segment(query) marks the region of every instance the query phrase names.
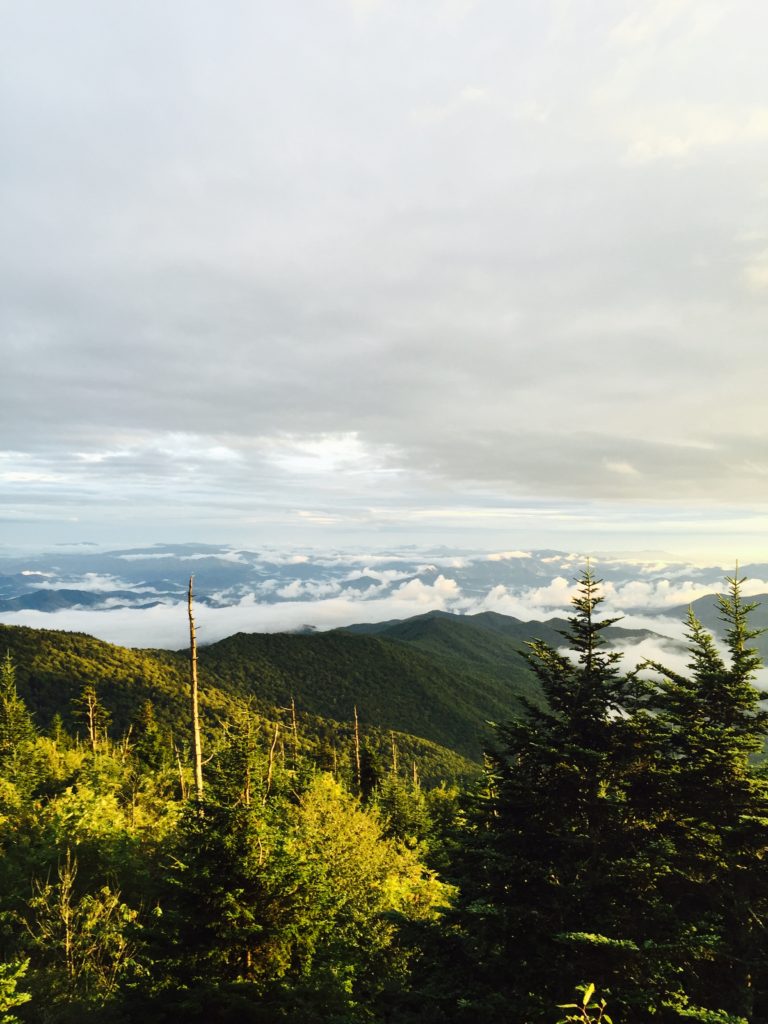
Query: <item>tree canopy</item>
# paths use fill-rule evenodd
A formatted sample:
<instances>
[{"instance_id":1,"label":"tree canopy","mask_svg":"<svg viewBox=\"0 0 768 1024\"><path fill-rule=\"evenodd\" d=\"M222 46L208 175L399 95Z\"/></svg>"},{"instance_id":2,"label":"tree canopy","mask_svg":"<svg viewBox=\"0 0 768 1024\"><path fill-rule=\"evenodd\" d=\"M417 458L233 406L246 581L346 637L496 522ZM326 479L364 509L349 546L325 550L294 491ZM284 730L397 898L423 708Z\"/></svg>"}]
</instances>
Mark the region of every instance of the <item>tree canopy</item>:
<instances>
[{"instance_id":1,"label":"tree canopy","mask_svg":"<svg viewBox=\"0 0 768 1024\"><path fill-rule=\"evenodd\" d=\"M755 684L761 665L738 572L719 601L724 640L717 641L691 613L686 624L689 658L685 672L650 662L629 673L605 636L615 619L601 614L601 582L588 565L581 574L562 642L532 641L525 656L539 687L517 715L499 723L481 775L460 787L455 776L424 783L419 746L400 734L366 729L361 736L307 714L296 702L271 712L244 693L207 707L204 799L193 800L189 728L165 713L180 682L173 671L150 693L135 681L114 697L101 674L84 669L88 638L73 638L57 664L62 676L72 656L72 686L45 690L38 722L17 681L31 677L10 655L0 665L0 1022L235 1021L356 1024L475 1024L555 1024L556 1020L722 1024L768 1021L768 884L768 783L763 752L768 719Z\"/></svg>"}]
</instances>

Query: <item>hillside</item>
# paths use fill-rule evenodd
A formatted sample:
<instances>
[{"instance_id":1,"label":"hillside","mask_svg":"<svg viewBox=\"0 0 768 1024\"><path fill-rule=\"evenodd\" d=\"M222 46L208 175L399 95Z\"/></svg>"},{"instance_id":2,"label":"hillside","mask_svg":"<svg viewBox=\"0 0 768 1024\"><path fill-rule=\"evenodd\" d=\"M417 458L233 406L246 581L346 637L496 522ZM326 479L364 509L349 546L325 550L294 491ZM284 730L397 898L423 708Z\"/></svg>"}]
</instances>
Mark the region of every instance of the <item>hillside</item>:
<instances>
[{"instance_id":1,"label":"hillside","mask_svg":"<svg viewBox=\"0 0 768 1024\"><path fill-rule=\"evenodd\" d=\"M758 605L750 615L750 622L751 628L764 631L753 640L754 646L759 650L764 661L768 662L768 594L759 594L744 599L749 603L754 603ZM715 595L707 595L692 602L691 606L695 614L705 627L719 637L723 637L725 628L721 618L718 603ZM689 605L672 608L664 611L664 616L676 618L682 621L686 621Z\"/></svg>"},{"instance_id":2,"label":"hillside","mask_svg":"<svg viewBox=\"0 0 768 1024\"><path fill-rule=\"evenodd\" d=\"M507 648L504 666L495 651L483 652L484 637L462 631L455 622L455 643L460 653L450 651L448 643L420 646L405 644L395 637L357 635L342 630L316 634L238 634L200 651L201 672L230 691L241 695L252 694L283 707L294 696L299 705L315 713L348 721L356 703L362 720L370 724L412 732L478 760L490 731L487 722L503 720L520 711L520 695L540 700L538 688L519 655Z\"/></svg>"},{"instance_id":3,"label":"hillside","mask_svg":"<svg viewBox=\"0 0 768 1024\"><path fill-rule=\"evenodd\" d=\"M566 619L553 618L546 621L526 621L494 612L486 612L467 616L435 611L411 618L374 624L357 624L344 631L358 635L371 635L408 646L450 663L454 671L467 673L480 672L487 678L513 687L515 694L537 702L542 698L538 684L522 656L531 640L540 639L556 648L565 646L564 632L569 628ZM621 647L661 636L650 631L629 629L617 625L608 627L603 635L609 646ZM665 644L674 646L676 642L664 636Z\"/></svg>"},{"instance_id":4,"label":"hillside","mask_svg":"<svg viewBox=\"0 0 768 1024\"><path fill-rule=\"evenodd\" d=\"M112 718L112 734L120 736L135 722L142 703L151 700L159 724L183 744L186 738L188 714L187 652L132 650L113 645L84 634L0 625L0 652L10 654L16 666L18 691L33 712L37 726L48 729L55 714L60 714L71 729L76 726L72 705L86 684L93 685ZM297 687L283 699L276 678L288 685L288 678L259 663L269 682L262 687L256 678L245 679L242 661L235 653L240 645L234 640L230 661L219 652L213 660L222 673L214 678L208 651L200 651L201 708L209 737L223 721L230 719L245 698L265 723L264 735L271 735L273 722L289 722L286 706L294 695L302 738L318 751L333 747L348 751L352 742L352 701L338 721L330 711L317 711L323 702L304 703ZM378 722L365 715L360 702L362 735L373 755L386 759L391 744L390 730L394 730L399 751L404 764L416 760L421 777L426 781L464 777L477 770L461 753L435 742L430 735L413 735L387 720Z\"/></svg>"},{"instance_id":5,"label":"hillside","mask_svg":"<svg viewBox=\"0 0 768 1024\"><path fill-rule=\"evenodd\" d=\"M492 732L489 723L503 721L520 713L524 701L541 702L539 685L521 655L527 641L536 637L562 647L564 621L526 622L494 613L460 616L436 612L405 620L320 633L284 634L237 634L199 650L199 662L204 712L209 725L231 715L233 706L246 699L265 720L283 719L293 698L307 729L318 737L335 729L348 733L355 706L365 730L382 735L392 730L415 737L407 743L428 742L478 762ZM71 703L86 683L92 683L111 712L116 732L127 729L144 699L153 701L158 719L171 731L186 720L187 655L185 651L129 650L80 634L0 625L0 651L9 649L18 667L19 687L41 724L47 724L57 711L67 717ZM609 631L614 640L640 639L648 634L614 627Z\"/></svg>"}]
</instances>

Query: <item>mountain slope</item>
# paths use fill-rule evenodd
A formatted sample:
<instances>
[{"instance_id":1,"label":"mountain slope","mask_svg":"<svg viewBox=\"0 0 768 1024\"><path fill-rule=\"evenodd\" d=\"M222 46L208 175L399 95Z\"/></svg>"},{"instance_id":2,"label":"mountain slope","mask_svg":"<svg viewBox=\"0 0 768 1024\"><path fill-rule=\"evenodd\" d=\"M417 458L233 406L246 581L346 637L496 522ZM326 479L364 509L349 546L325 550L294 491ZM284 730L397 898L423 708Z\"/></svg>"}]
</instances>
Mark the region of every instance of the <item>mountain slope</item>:
<instances>
[{"instance_id":1,"label":"mountain slope","mask_svg":"<svg viewBox=\"0 0 768 1024\"><path fill-rule=\"evenodd\" d=\"M15 663L18 691L28 704L39 727L48 728L54 715L60 713L69 724L76 726L73 703L87 683L93 686L112 717L113 735L122 735L134 723L145 699L153 702L157 722L185 746L188 732L188 656L186 652L130 650L109 644L84 634L0 625L0 651L9 653ZM201 707L209 738L235 711L242 698L247 698L254 712L265 721L264 735L272 735L272 722L289 723L284 700L269 700L270 683L262 686L243 683L241 660L233 656L228 666L224 658L215 661L224 671L214 680L202 649L200 653ZM477 770L465 757L425 736L412 735L389 721L377 722L367 718L361 722L362 736L376 756L389 757L390 730L394 730L402 763L417 761L420 775L426 782L465 777ZM290 677L286 677L286 692L295 694L301 737L313 747L336 746L342 754L352 748L352 701L338 721L331 713L317 714L318 701L311 707L301 700L297 687L290 688ZM273 669L267 676L273 684L278 675ZM272 693L282 692L272 684Z\"/></svg>"},{"instance_id":2,"label":"mountain slope","mask_svg":"<svg viewBox=\"0 0 768 1024\"><path fill-rule=\"evenodd\" d=\"M759 606L748 616L752 628L765 631L752 641L754 646L761 654L764 661L768 662L768 594L760 594L744 598L745 603L754 603ZM718 637L722 638L724 633L724 625L720 616L716 595L706 595L692 602L691 606L696 616L704 626ZM671 617L682 621L686 621L689 605L664 610L661 614L666 617Z\"/></svg>"},{"instance_id":3,"label":"mountain slope","mask_svg":"<svg viewBox=\"0 0 768 1024\"><path fill-rule=\"evenodd\" d=\"M355 635L342 630L316 634L238 634L200 651L201 672L230 691L243 695L252 693L277 705L285 705L292 697L311 712L349 720L356 704L362 721L381 727L403 730L425 737L474 758L479 758L489 735L488 722L506 719L520 711L520 694L537 698L537 689L521 658L519 675L486 670L479 657L476 664L443 651L419 649L386 637Z\"/></svg>"},{"instance_id":4,"label":"mountain slope","mask_svg":"<svg viewBox=\"0 0 768 1024\"><path fill-rule=\"evenodd\" d=\"M365 729L405 733L478 761L491 736L491 724L519 715L525 701L542 702L539 685L521 654L527 641L536 637L562 647L564 621L526 622L493 613L467 616L433 613L397 622L310 634L238 634L199 650L199 665L204 709L209 725L228 716L237 700L248 699L256 712L266 719L283 719L292 699L305 720L316 719L315 732L322 733L321 720L350 724L356 707ZM126 650L81 634L0 625L0 652L9 649L18 667L20 689L44 725L57 712L66 713L86 682L95 685L112 715L116 731L125 731L143 700L152 699L161 722L184 736L187 717L187 652ZM635 639L649 634L614 628L615 639Z\"/></svg>"},{"instance_id":5,"label":"mountain slope","mask_svg":"<svg viewBox=\"0 0 768 1024\"><path fill-rule=\"evenodd\" d=\"M556 648L566 647L565 633L569 625L565 619L554 618L546 621L525 621L493 612L465 615L436 611L405 620L392 620L385 623L355 625L346 630L357 635L371 635L419 650L450 664L453 671L467 675L480 673L497 685L511 686L516 696L537 702L543 700L538 682L523 658L530 640L539 639ZM675 645L676 642L647 630L631 630L617 625L606 628L605 638L609 646L622 647L651 638L663 641L665 645Z\"/></svg>"}]
</instances>

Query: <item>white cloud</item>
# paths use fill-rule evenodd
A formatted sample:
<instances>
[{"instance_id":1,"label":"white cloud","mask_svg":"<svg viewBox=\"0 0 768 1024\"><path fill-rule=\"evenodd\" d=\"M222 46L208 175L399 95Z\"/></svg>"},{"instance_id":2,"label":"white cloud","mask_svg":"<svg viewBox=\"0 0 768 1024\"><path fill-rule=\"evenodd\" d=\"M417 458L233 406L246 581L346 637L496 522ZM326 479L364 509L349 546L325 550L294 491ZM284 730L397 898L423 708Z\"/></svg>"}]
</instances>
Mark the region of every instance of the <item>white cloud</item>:
<instances>
[{"instance_id":1,"label":"white cloud","mask_svg":"<svg viewBox=\"0 0 768 1024\"><path fill-rule=\"evenodd\" d=\"M604 585L606 603L613 608L663 608L687 605L699 598L712 593L719 587L688 581L675 584L668 580L660 580L652 582L636 580L617 585L610 582Z\"/></svg>"},{"instance_id":2,"label":"white cloud","mask_svg":"<svg viewBox=\"0 0 768 1024\"><path fill-rule=\"evenodd\" d=\"M750 289L756 292L760 292L768 290L768 250L765 250L746 265L743 272L745 282Z\"/></svg>"},{"instance_id":3,"label":"white cloud","mask_svg":"<svg viewBox=\"0 0 768 1024\"><path fill-rule=\"evenodd\" d=\"M72 589L95 593L129 589L138 594L155 592L151 588L134 586L113 575L88 572L80 576L67 580L58 579L54 581L47 580L44 582L30 581L36 590L50 590L54 591L63 588Z\"/></svg>"},{"instance_id":4,"label":"white cloud","mask_svg":"<svg viewBox=\"0 0 768 1024\"><path fill-rule=\"evenodd\" d=\"M324 630L363 621L384 621L395 618L407 618L422 611L434 609L444 610L459 598L456 582L440 578L432 588L413 580L418 585L397 591L390 597L363 602L348 595L317 600L302 598L277 604L261 604L252 596L244 598L238 605L222 608L198 605L196 615L198 637L201 644L214 642L237 632L274 632L294 630L309 622ZM180 649L188 643L185 603L144 609L118 609L96 612L85 609L67 609L52 613L29 611L4 613L2 619L5 624L84 632L123 646Z\"/></svg>"},{"instance_id":5,"label":"white cloud","mask_svg":"<svg viewBox=\"0 0 768 1024\"><path fill-rule=\"evenodd\" d=\"M660 637L648 637L638 642L624 641L611 643L611 649L618 651L622 654L621 666L623 671L632 671L647 661L654 661L674 672L685 673L690 661L690 654L685 650L680 641L667 641ZM626 626L623 621L621 625Z\"/></svg>"},{"instance_id":6,"label":"white cloud","mask_svg":"<svg viewBox=\"0 0 768 1024\"><path fill-rule=\"evenodd\" d=\"M669 578L655 581L633 580L623 583L606 582L603 587L607 608L619 610L632 609L662 609L676 607L684 607L705 596L726 591L726 585L722 580L715 583L704 583L688 580L676 582ZM741 591L746 597L768 592L768 581L757 578L746 580Z\"/></svg>"},{"instance_id":7,"label":"white cloud","mask_svg":"<svg viewBox=\"0 0 768 1024\"><path fill-rule=\"evenodd\" d=\"M418 579L413 579L400 585L392 596L395 600L427 606L431 609L445 610L449 605L458 601L461 597L461 591L456 581L445 577L441 573L432 584L426 584Z\"/></svg>"},{"instance_id":8,"label":"white cloud","mask_svg":"<svg viewBox=\"0 0 768 1024\"><path fill-rule=\"evenodd\" d=\"M167 552L147 552L135 553L131 552L117 555L115 557L127 562L137 561L166 559L169 557Z\"/></svg>"},{"instance_id":9,"label":"white cloud","mask_svg":"<svg viewBox=\"0 0 768 1024\"><path fill-rule=\"evenodd\" d=\"M419 107L412 111L411 116L414 122L424 125L437 125L446 122L455 117L462 115L475 108L489 105L492 99L491 94L487 88L476 86L464 86L454 98L442 104L430 104Z\"/></svg>"},{"instance_id":10,"label":"white cloud","mask_svg":"<svg viewBox=\"0 0 768 1024\"><path fill-rule=\"evenodd\" d=\"M681 16L690 14L697 4L701 7L706 6L701 0L645 0L644 4L638 6L616 24L611 31L612 41L625 45L636 46L652 43L660 36L675 28Z\"/></svg>"},{"instance_id":11,"label":"white cloud","mask_svg":"<svg viewBox=\"0 0 768 1024\"><path fill-rule=\"evenodd\" d=\"M264 458L271 464L292 475L310 475L378 473L392 470L389 464L396 454L393 446L381 446L376 449L362 440L357 431L340 433L303 436L294 435L261 437L255 444Z\"/></svg>"},{"instance_id":12,"label":"white cloud","mask_svg":"<svg viewBox=\"0 0 768 1024\"><path fill-rule=\"evenodd\" d=\"M235 2L224 19L204 3L190 17L183 0L129 5L118 26L105 5L38 3L14 5L0 41L8 103L2 107L0 189L7 197L0 311L6 376L18 383L4 395L8 447L31 450L26 462L3 458L7 489L1 514L5 540L147 539L169 527L199 538L303 543L330 533L364 544L437 538L485 547L605 545L613 534L693 534L667 512L683 501L706 550L732 528L709 524L716 501L765 504L764 481L733 455L750 436L759 442L764 400L755 367L764 347L764 324L754 303L736 301L734 282L765 293L761 254L747 263L733 240L762 221L766 131L765 11L758 5L705 0L511 5L500 0L355 0L304 6L298 35L294 5ZM693 448L670 450L664 439L692 434ZM652 516L625 498L660 501ZM728 373L719 372L728 337Z\"/></svg>"},{"instance_id":13,"label":"white cloud","mask_svg":"<svg viewBox=\"0 0 768 1024\"><path fill-rule=\"evenodd\" d=\"M491 611L510 616L524 621L552 617L551 608L543 615L541 607L535 607L527 600L527 596L510 592L504 585L499 584L494 587L481 599L473 601L466 601L462 607L462 611L466 614L477 612Z\"/></svg>"},{"instance_id":14,"label":"white cloud","mask_svg":"<svg viewBox=\"0 0 768 1024\"><path fill-rule=\"evenodd\" d=\"M542 608L568 608L573 598L579 592L576 584L559 575L553 579L549 585L539 588L534 588L525 592L521 595L525 601L529 602L531 607Z\"/></svg>"},{"instance_id":15,"label":"white cloud","mask_svg":"<svg viewBox=\"0 0 768 1024\"><path fill-rule=\"evenodd\" d=\"M735 147L768 140L768 107L727 107L719 105L670 104L656 108L627 113L619 129L629 137L627 153L629 159L639 162L647 162L666 159L685 159L698 151L718 147Z\"/></svg>"},{"instance_id":16,"label":"white cloud","mask_svg":"<svg viewBox=\"0 0 768 1024\"><path fill-rule=\"evenodd\" d=\"M339 524L345 521L344 516L315 511L301 509L294 512L299 518L315 525L319 525L330 526Z\"/></svg>"},{"instance_id":17,"label":"white cloud","mask_svg":"<svg viewBox=\"0 0 768 1024\"><path fill-rule=\"evenodd\" d=\"M344 2L350 9L355 16L364 18L373 14L382 8L385 0L344 0Z\"/></svg>"},{"instance_id":18,"label":"white cloud","mask_svg":"<svg viewBox=\"0 0 768 1024\"><path fill-rule=\"evenodd\" d=\"M319 600L331 595L339 593L342 585L337 581L295 580L290 583L276 590L277 595L286 600L293 600L299 598L314 600Z\"/></svg>"},{"instance_id":19,"label":"white cloud","mask_svg":"<svg viewBox=\"0 0 768 1024\"><path fill-rule=\"evenodd\" d=\"M611 472L626 476L640 476L639 472L631 463L624 461L617 461L605 460L604 465Z\"/></svg>"},{"instance_id":20,"label":"white cloud","mask_svg":"<svg viewBox=\"0 0 768 1024\"><path fill-rule=\"evenodd\" d=\"M72 452L71 457L78 463L95 466L117 460L121 462L155 456L173 459L178 462L237 463L242 462L242 453L229 446L218 442L209 436L179 431L168 431L152 436L140 430L115 435L116 444L108 449L98 449Z\"/></svg>"},{"instance_id":21,"label":"white cloud","mask_svg":"<svg viewBox=\"0 0 768 1024\"><path fill-rule=\"evenodd\" d=\"M279 596L285 599L291 599L301 597L304 588L302 580L295 580L290 583L278 589L276 592Z\"/></svg>"},{"instance_id":22,"label":"white cloud","mask_svg":"<svg viewBox=\"0 0 768 1024\"><path fill-rule=\"evenodd\" d=\"M16 470L10 470L12 471L0 472L0 481L8 483L34 483L55 484L64 482L67 478L62 474L47 472L43 472Z\"/></svg>"}]
</instances>

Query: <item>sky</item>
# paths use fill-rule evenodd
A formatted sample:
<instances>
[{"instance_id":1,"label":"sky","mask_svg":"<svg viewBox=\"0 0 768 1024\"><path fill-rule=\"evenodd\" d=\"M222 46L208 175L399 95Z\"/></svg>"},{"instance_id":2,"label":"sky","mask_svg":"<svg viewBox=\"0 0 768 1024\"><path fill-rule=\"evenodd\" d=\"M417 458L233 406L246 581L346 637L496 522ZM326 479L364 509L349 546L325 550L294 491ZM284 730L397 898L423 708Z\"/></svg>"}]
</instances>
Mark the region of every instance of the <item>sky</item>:
<instances>
[{"instance_id":1,"label":"sky","mask_svg":"<svg viewBox=\"0 0 768 1024\"><path fill-rule=\"evenodd\" d=\"M170 0L113 5L96 0L0 0L0 331L3 373L0 448L0 547L183 540L259 544L434 544L601 550L667 549L691 557L746 560L768 556L768 452L765 427L768 303L768 10L759 0L291 0Z\"/></svg>"}]
</instances>

